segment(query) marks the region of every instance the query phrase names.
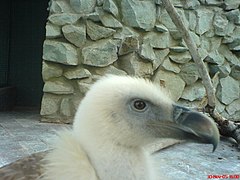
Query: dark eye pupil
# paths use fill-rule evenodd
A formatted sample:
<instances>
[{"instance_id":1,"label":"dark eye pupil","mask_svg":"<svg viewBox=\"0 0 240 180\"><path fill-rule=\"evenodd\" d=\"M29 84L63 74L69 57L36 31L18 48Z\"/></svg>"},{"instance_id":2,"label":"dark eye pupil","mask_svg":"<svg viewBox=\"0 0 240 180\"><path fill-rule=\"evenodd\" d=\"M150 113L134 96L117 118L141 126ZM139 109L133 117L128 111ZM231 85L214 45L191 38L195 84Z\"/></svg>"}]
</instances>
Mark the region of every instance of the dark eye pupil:
<instances>
[{"instance_id":1,"label":"dark eye pupil","mask_svg":"<svg viewBox=\"0 0 240 180\"><path fill-rule=\"evenodd\" d=\"M138 100L134 102L134 107L139 110L143 110L146 106L145 102Z\"/></svg>"}]
</instances>

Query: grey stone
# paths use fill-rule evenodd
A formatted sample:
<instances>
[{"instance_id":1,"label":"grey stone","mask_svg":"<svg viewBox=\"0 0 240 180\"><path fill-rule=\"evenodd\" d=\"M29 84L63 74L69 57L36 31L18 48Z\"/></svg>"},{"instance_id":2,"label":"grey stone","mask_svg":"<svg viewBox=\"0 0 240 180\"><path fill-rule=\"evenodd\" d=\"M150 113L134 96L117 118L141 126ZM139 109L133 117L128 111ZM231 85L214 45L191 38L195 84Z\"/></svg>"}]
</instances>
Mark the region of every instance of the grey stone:
<instances>
[{"instance_id":1,"label":"grey stone","mask_svg":"<svg viewBox=\"0 0 240 180\"><path fill-rule=\"evenodd\" d=\"M100 20L104 26L112 28L121 28L123 27L121 23L109 13L105 12L102 8L98 7L97 9L96 7L96 11L99 15Z\"/></svg>"},{"instance_id":2,"label":"grey stone","mask_svg":"<svg viewBox=\"0 0 240 180\"><path fill-rule=\"evenodd\" d=\"M186 11L186 15L189 23L189 28L191 31L195 31L197 20L196 15L194 11Z\"/></svg>"},{"instance_id":3,"label":"grey stone","mask_svg":"<svg viewBox=\"0 0 240 180\"><path fill-rule=\"evenodd\" d=\"M96 0L70 0L70 4L71 6L75 11L75 12L83 14L85 13L89 13L93 12L96 4Z\"/></svg>"},{"instance_id":4,"label":"grey stone","mask_svg":"<svg viewBox=\"0 0 240 180\"><path fill-rule=\"evenodd\" d=\"M240 66L236 65L232 67L231 76L237 80L240 80Z\"/></svg>"},{"instance_id":5,"label":"grey stone","mask_svg":"<svg viewBox=\"0 0 240 180\"><path fill-rule=\"evenodd\" d=\"M189 86L186 86L181 97L182 98L186 100L192 101L191 102L196 100L200 100L206 95L206 91L202 83L198 82L196 83L195 83Z\"/></svg>"},{"instance_id":6,"label":"grey stone","mask_svg":"<svg viewBox=\"0 0 240 180\"><path fill-rule=\"evenodd\" d=\"M82 47L86 42L86 26L83 24L81 24L81 26L70 25L66 25L62 27L62 31L64 35L64 36L67 40L73 44L78 47Z\"/></svg>"},{"instance_id":7,"label":"grey stone","mask_svg":"<svg viewBox=\"0 0 240 180\"><path fill-rule=\"evenodd\" d=\"M127 54L131 52L137 52L139 49L139 41L137 37L129 36L130 37L126 37L123 39L122 40L119 50L118 54L121 55Z\"/></svg>"},{"instance_id":8,"label":"grey stone","mask_svg":"<svg viewBox=\"0 0 240 180\"><path fill-rule=\"evenodd\" d=\"M196 82L198 79L200 75L199 74L197 65L194 63L187 63L182 66L181 67L180 77L184 80L187 85L190 85Z\"/></svg>"},{"instance_id":9,"label":"grey stone","mask_svg":"<svg viewBox=\"0 0 240 180\"><path fill-rule=\"evenodd\" d=\"M240 49L240 38L239 37L234 39L233 40L232 42L228 44L229 49L233 51L239 51Z\"/></svg>"},{"instance_id":10,"label":"grey stone","mask_svg":"<svg viewBox=\"0 0 240 180\"><path fill-rule=\"evenodd\" d=\"M169 53L170 52L169 49L165 49L161 50L159 49L155 49L154 51L156 58L153 62L153 70L155 71L163 62L166 57Z\"/></svg>"},{"instance_id":11,"label":"grey stone","mask_svg":"<svg viewBox=\"0 0 240 180\"><path fill-rule=\"evenodd\" d=\"M224 3L223 2L222 0L205 0L207 5L220 6Z\"/></svg>"},{"instance_id":12,"label":"grey stone","mask_svg":"<svg viewBox=\"0 0 240 180\"><path fill-rule=\"evenodd\" d=\"M61 102L61 97L59 96L46 93L44 93L42 100L41 106L41 110L40 113L42 116L47 115L49 115L56 114L59 108L60 100Z\"/></svg>"},{"instance_id":13,"label":"grey stone","mask_svg":"<svg viewBox=\"0 0 240 180\"><path fill-rule=\"evenodd\" d=\"M83 61L82 63L86 65L94 66L99 67L104 67L109 65L116 61L118 59L117 52L117 46L115 41L111 40L100 40L94 44L87 46L82 49Z\"/></svg>"},{"instance_id":14,"label":"grey stone","mask_svg":"<svg viewBox=\"0 0 240 180\"><path fill-rule=\"evenodd\" d=\"M196 33L200 35L201 35L210 30L212 26L212 22L214 14L215 13L211 10L200 8L196 10L197 22L196 29Z\"/></svg>"},{"instance_id":15,"label":"grey stone","mask_svg":"<svg viewBox=\"0 0 240 180\"><path fill-rule=\"evenodd\" d=\"M103 9L108 12L112 14L116 17L117 17L119 12L118 13L118 8L114 1L112 0L105 0L103 3Z\"/></svg>"},{"instance_id":16,"label":"grey stone","mask_svg":"<svg viewBox=\"0 0 240 180\"><path fill-rule=\"evenodd\" d=\"M157 84L159 84L167 89L170 93L171 98L175 101L176 101L182 96L182 92L183 92L185 86L185 82L177 75L171 72L164 71L162 70L158 70L153 77L153 81Z\"/></svg>"},{"instance_id":17,"label":"grey stone","mask_svg":"<svg viewBox=\"0 0 240 180\"><path fill-rule=\"evenodd\" d=\"M60 105L60 113L65 116L71 117L74 116L73 112L72 111L73 107L72 109L71 100L68 98L63 98Z\"/></svg>"},{"instance_id":18,"label":"grey stone","mask_svg":"<svg viewBox=\"0 0 240 180\"><path fill-rule=\"evenodd\" d=\"M170 17L166 11L165 9L162 9L158 18L158 21L162 24L170 31L176 30L177 29L175 25L172 21Z\"/></svg>"},{"instance_id":19,"label":"grey stone","mask_svg":"<svg viewBox=\"0 0 240 180\"><path fill-rule=\"evenodd\" d=\"M104 27L97 24L91 21L87 21L87 33L92 40L98 40L104 38L106 38L113 35L116 31L116 30L109 28Z\"/></svg>"},{"instance_id":20,"label":"grey stone","mask_svg":"<svg viewBox=\"0 0 240 180\"><path fill-rule=\"evenodd\" d=\"M216 98L216 108L217 112L222 113L225 109L225 105L223 104Z\"/></svg>"},{"instance_id":21,"label":"grey stone","mask_svg":"<svg viewBox=\"0 0 240 180\"><path fill-rule=\"evenodd\" d=\"M169 56L171 60L177 63L181 64L189 62L192 58L189 52L188 51L183 53L178 53L170 54Z\"/></svg>"},{"instance_id":22,"label":"grey stone","mask_svg":"<svg viewBox=\"0 0 240 180\"><path fill-rule=\"evenodd\" d=\"M48 17L48 20L52 23L60 26L68 24L72 24L79 20L81 16L82 15L70 13L62 13L60 14L53 14Z\"/></svg>"},{"instance_id":23,"label":"grey stone","mask_svg":"<svg viewBox=\"0 0 240 180\"><path fill-rule=\"evenodd\" d=\"M164 25L160 24L156 24L155 27L157 31L162 32L168 32L168 30Z\"/></svg>"},{"instance_id":24,"label":"grey stone","mask_svg":"<svg viewBox=\"0 0 240 180\"><path fill-rule=\"evenodd\" d=\"M100 22L101 20L100 21L99 13L97 12L92 12L94 13L87 14L83 16L83 19L95 21L93 22Z\"/></svg>"},{"instance_id":25,"label":"grey stone","mask_svg":"<svg viewBox=\"0 0 240 180\"><path fill-rule=\"evenodd\" d=\"M115 67L111 65L106 67L101 68L97 68L95 69L95 73L102 76L106 74L122 75L127 75L127 73L125 71L118 69Z\"/></svg>"},{"instance_id":26,"label":"grey stone","mask_svg":"<svg viewBox=\"0 0 240 180\"><path fill-rule=\"evenodd\" d=\"M215 64L222 65L223 64L225 59L224 60L224 56L219 53L218 50L215 50L215 51L208 53L210 54L206 57L205 61Z\"/></svg>"},{"instance_id":27,"label":"grey stone","mask_svg":"<svg viewBox=\"0 0 240 180\"><path fill-rule=\"evenodd\" d=\"M169 60L169 58L166 58L163 63L162 66L165 70L170 71L175 73L179 73L180 71L180 69L177 64L174 63Z\"/></svg>"},{"instance_id":28,"label":"grey stone","mask_svg":"<svg viewBox=\"0 0 240 180\"><path fill-rule=\"evenodd\" d=\"M112 36L116 39L123 39L127 37L138 37L140 36L138 32L137 32L133 29L129 27L123 26L123 27L122 29L118 29L117 32L118 33L116 33Z\"/></svg>"},{"instance_id":29,"label":"grey stone","mask_svg":"<svg viewBox=\"0 0 240 180\"><path fill-rule=\"evenodd\" d=\"M79 80L78 82L77 80L78 87L80 91L82 94L86 94L86 93L90 88L92 84L87 83L82 81L83 80Z\"/></svg>"},{"instance_id":30,"label":"grey stone","mask_svg":"<svg viewBox=\"0 0 240 180\"><path fill-rule=\"evenodd\" d=\"M153 61L157 58L156 57L153 49L150 45L150 43L144 43L143 45L142 43L140 54L141 57L148 60Z\"/></svg>"},{"instance_id":31,"label":"grey stone","mask_svg":"<svg viewBox=\"0 0 240 180\"><path fill-rule=\"evenodd\" d=\"M214 17L213 24L215 32L216 35L221 36L225 36L228 32L228 21L225 15L221 14L222 13L217 13Z\"/></svg>"},{"instance_id":32,"label":"grey stone","mask_svg":"<svg viewBox=\"0 0 240 180\"><path fill-rule=\"evenodd\" d=\"M170 49L170 51L178 53L182 53L188 51L188 48L181 46L174 46L176 47L172 47L168 48Z\"/></svg>"},{"instance_id":33,"label":"grey stone","mask_svg":"<svg viewBox=\"0 0 240 180\"><path fill-rule=\"evenodd\" d=\"M103 5L103 1L105 0L97 0L97 4L98 6L102 6Z\"/></svg>"},{"instance_id":34,"label":"grey stone","mask_svg":"<svg viewBox=\"0 0 240 180\"><path fill-rule=\"evenodd\" d=\"M52 81L48 81L44 84L43 91L44 92L55 94L72 94L74 91L73 87L65 80L61 79L57 79L59 80Z\"/></svg>"},{"instance_id":35,"label":"grey stone","mask_svg":"<svg viewBox=\"0 0 240 180\"><path fill-rule=\"evenodd\" d=\"M238 111L240 111L240 99L236 99L238 100L233 101L231 104L226 107L226 111L227 111L229 115L233 115Z\"/></svg>"},{"instance_id":36,"label":"grey stone","mask_svg":"<svg viewBox=\"0 0 240 180\"><path fill-rule=\"evenodd\" d=\"M218 76L222 78L225 77L226 77L230 74L231 70L231 68L228 62L226 62L222 65L217 65L209 64L209 74L213 76L214 74L218 73Z\"/></svg>"},{"instance_id":37,"label":"grey stone","mask_svg":"<svg viewBox=\"0 0 240 180\"><path fill-rule=\"evenodd\" d=\"M229 10L238 9L240 4L240 2L237 0L227 0L229 1L224 1L224 8L225 10Z\"/></svg>"},{"instance_id":38,"label":"grey stone","mask_svg":"<svg viewBox=\"0 0 240 180\"><path fill-rule=\"evenodd\" d=\"M200 5L199 1L197 0L185 0L183 3L183 7L184 9L188 9L192 10L197 9Z\"/></svg>"},{"instance_id":39,"label":"grey stone","mask_svg":"<svg viewBox=\"0 0 240 180\"><path fill-rule=\"evenodd\" d=\"M153 75L153 71L152 64L149 62L145 61L139 57L136 53L130 53L128 54L120 57L120 58L118 62L118 66L125 71L130 75L138 76L143 77L151 77L149 76Z\"/></svg>"},{"instance_id":40,"label":"grey stone","mask_svg":"<svg viewBox=\"0 0 240 180\"><path fill-rule=\"evenodd\" d=\"M62 76L63 72L62 68L57 64L54 64L48 63L45 61L43 61L42 68L42 76L44 81L46 81L52 78L54 78Z\"/></svg>"},{"instance_id":41,"label":"grey stone","mask_svg":"<svg viewBox=\"0 0 240 180\"><path fill-rule=\"evenodd\" d=\"M66 1L51 1L51 5L49 10L50 10L51 13L59 14L60 13L72 13L73 11L68 2Z\"/></svg>"},{"instance_id":42,"label":"grey stone","mask_svg":"<svg viewBox=\"0 0 240 180\"><path fill-rule=\"evenodd\" d=\"M62 33L61 32L61 28L58 26L51 23L47 23L46 26L46 37L49 38L54 38L61 37Z\"/></svg>"},{"instance_id":43,"label":"grey stone","mask_svg":"<svg viewBox=\"0 0 240 180\"><path fill-rule=\"evenodd\" d=\"M226 17L227 15L228 20L238 25L240 25L240 10L238 9L234 9L236 10L232 10L228 12L226 12Z\"/></svg>"},{"instance_id":44,"label":"grey stone","mask_svg":"<svg viewBox=\"0 0 240 180\"><path fill-rule=\"evenodd\" d=\"M239 98L240 89L239 84L239 82L233 79L233 78L229 76L225 78L221 78L220 81L219 85L217 89L217 93L216 94L219 100L224 104L228 105L234 101L235 100Z\"/></svg>"},{"instance_id":45,"label":"grey stone","mask_svg":"<svg viewBox=\"0 0 240 180\"><path fill-rule=\"evenodd\" d=\"M78 68L71 68L66 70L63 75L68 79L78 79L87 78L91 76L91 74L88 70L81 67L76 67Z\"/></svg>"},{"instance_id":46,"label":"grey stone","mask_svg":"<svg viewBox=\"0 0 240 180\"><path fill-rule=\"evenodd\" d=\"M231 64L236 65L240 66L240 62L237 56L231 52L227 46L223 45L221 45L219 49L219 52L226 58L228 62L233 63Z\"/></svg>"},{"instance_id":47,"label":"grey stone","mask_svg":"<svg viewBox=\"0 0 240 180\"><path fill-rule=\"evenodd\" d=\"M146 30L150 30L150 29L154 28L155 23L156 19L156 6L153 1L142 1L126 0L122 0L121 2L121 6L123 19L123 23L127 25L127 26L139 28Z\"/></svg>"},{"instance_id":48,"label":"grey stone","mask_svg":"<svg viewBox=\"0 0 240 180\"><path fill-rule=\"evenodd\" d=\"M78 63L78 53L76 48L72 45L67 43L55 41L49 40L45 40L43 46L43 59L45 60L63 64L70 65L77 65Z\"/></svg>"},{"instance_id":49,"label":"grey stone","mask_svg":"<svg viewBox=\"0 0 240 180\"><path fill-rule=\"evenodd\" d=\"M162 33L154 32L149 32L144 36L143 41L143 43L146 44L150 44L151 46L151 47L155 48L159 48L163 49L169 47L170 45L170 36L169 32Z\"/></svg>"}]
</instances>

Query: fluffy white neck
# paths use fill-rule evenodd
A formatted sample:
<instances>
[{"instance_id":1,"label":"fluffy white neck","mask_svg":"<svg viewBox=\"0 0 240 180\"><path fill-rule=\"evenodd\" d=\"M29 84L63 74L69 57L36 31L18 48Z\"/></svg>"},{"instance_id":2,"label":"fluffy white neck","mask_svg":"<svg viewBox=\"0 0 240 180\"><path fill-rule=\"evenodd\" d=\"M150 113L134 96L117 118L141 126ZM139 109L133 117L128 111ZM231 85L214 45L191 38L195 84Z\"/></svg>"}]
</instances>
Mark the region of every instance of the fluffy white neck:
<instances>
[{"instance_id":1,"label":"fluffy white neck","mask_svg":"<svg viewBox=\"0 0 240 180\"><path fill-rule=\"evenodd\" d=\"M84 150L86 150L90 160L93 165L100 180L138 180L150 180L154 179L153 169L150 161L149 156L146 152L139 148L132 148L120 146L116 145L117 146L103 144L103 146L94 144L96 145L92 145L90 149L88 148ZM103 148L107 146L109 148Z\"/></svg>"}]
</instances>

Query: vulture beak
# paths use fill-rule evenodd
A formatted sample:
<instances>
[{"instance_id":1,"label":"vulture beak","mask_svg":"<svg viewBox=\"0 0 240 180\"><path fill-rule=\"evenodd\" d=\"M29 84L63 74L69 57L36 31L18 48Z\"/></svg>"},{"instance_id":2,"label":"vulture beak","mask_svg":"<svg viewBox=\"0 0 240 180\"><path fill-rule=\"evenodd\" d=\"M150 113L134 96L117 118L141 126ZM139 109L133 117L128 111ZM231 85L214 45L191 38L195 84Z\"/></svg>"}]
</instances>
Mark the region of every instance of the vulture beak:
<instances>
[{"instance_id":1,"label":"vulture beak","mask_svg":"<svg viewBox=\"0 0 240 180\"><path fill-rule=\"evenodd\" d=\"M219 142L219 138L220 138L218 129L214 121L205 115L203 114L178 105L173 105L173 120L184 133L185 138L188 139L200 142L201 143L212 144L213 146L213 150L214 152Z\"/></svg>"}]
</instances>

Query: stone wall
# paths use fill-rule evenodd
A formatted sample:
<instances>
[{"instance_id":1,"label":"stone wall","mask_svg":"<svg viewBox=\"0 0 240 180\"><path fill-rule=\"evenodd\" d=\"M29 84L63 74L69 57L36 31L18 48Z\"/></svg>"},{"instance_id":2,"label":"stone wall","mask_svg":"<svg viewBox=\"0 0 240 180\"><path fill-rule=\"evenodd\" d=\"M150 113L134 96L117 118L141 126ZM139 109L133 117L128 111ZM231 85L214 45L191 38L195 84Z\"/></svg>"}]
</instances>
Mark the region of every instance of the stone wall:
<instances>
[{"instance_id":1,"label":"stone wall","mask_svg":"<svg viewBox=\"0 0 240 180\"><path fill-rule=\"evenodd\" d=\"M148 78L166 87L172 95L173 99L189 106L203 106L206 102L206 93L201 81L198 71L180 34L161 4L161 0L60 0L52 0L49 7L50 12L46 28L46 39L43 46L43 79L45 84L43 89L44 93L41 111L42 121L70 123L80 101L93 82L103 75L108 73L122 75L128 74ZM226 117L240 119L240 21L239 0L172 0L197 45L198 49L208 68L216 90L217 100L217 110Z\"/></svg>"}]
</instances>

